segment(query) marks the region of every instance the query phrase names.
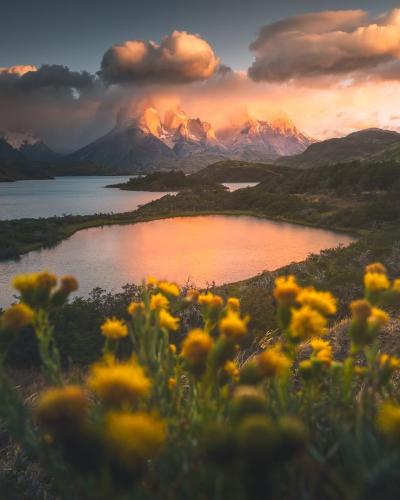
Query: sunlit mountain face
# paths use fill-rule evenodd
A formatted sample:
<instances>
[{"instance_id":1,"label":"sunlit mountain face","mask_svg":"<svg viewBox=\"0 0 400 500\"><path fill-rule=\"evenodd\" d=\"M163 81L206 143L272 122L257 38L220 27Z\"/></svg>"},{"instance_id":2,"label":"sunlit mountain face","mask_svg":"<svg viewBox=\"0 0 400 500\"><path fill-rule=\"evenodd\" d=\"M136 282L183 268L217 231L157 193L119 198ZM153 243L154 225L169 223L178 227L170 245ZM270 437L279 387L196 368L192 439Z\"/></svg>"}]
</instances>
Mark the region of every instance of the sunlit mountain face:
<instances>
[{"instance_id":1,"label":"sunlit mountain face","mask_svg":"<svg viewBox=\"0 0 400 500\"><path fill-rule=\"evenodd\" d=\"M258 120L249 113L244 114L242 119L222 129L215 129L212 123L188 116L181 107L167 108L163 117L154 106L146 106L132 116L127 110L121 110L118 115L116 126L105 135L72 155L71 160L80 162L84 161L124 168L144 168L152 166L175 166L177 161L181 161L180 167L192 168L192 161L204 160L209 161L227 158L263 161L272 160L280 156L301 153L311 144L312 139L300 132L287 116L283 115L270 120Z\"/></svg>"}]
</instances>

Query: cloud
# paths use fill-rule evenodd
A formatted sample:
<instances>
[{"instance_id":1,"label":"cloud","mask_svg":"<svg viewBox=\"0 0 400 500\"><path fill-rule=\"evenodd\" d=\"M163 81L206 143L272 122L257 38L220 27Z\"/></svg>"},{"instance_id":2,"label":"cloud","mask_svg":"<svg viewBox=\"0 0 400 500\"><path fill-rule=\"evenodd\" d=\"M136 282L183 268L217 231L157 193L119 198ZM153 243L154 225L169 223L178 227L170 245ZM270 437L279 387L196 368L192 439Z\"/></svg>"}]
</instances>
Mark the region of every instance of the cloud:
<instances>
[{"instance_id":1,"label":"cloud","mask_svg":"<svg viewBox=\"0 0 400 500\"><path fill-rule=\"evenodd\" d=\"M8 68L0 68L0 129L29 128L44 136L51 146L62 149L66 146L70 148L82 145L89 139L96 135L97 125L93 126L95 116L97 109L106 96L103 83L99 79L85 71L80 72L72 71L67 66L57 65L45 65L38 67L29 66L12 66Z\"/></svg>"},{"instance_id":2,"label":"cloud","mask_svg":"<svg viewBox=\"0 0 400 500\"><path fill-rule=\"evenodd\" d=\"M68 66L56 65L43 65L39 68L32 66L12 66L8 68L0 68L0 89L6 88L10 91L20 91L27 92L45 88L52 89L72 89L81 90L92 86L94 80L94 76L85 71L79 72L69 70Z\"/></svg>"},{"instance_id":3,"label":"cloud","mask_svg":"<svg viewBox=\"0 0 400 500\"><path fill-rule=\"evenodd\" d=\"M32 65L13 65L15 66L7 67L0 67L0 75L14 75L21 76L29 72L37 71L37 67Z\"/></svg>"},{"instance_id":4,"label":"cloud","mask_svg":"<svg viewBox=\"0 0 400 500\"><path fill-rule=\"evenodd\" d=\"M169 35L163 38L160 44L151 41L135 40L127 41L120 45L114 45L104 54L101 64L101 70L99 74L109 83L124 83L131 82L139 84L177 84L194 82L208 79L218 67L219 61L209 43L196 34L190 34L185 31L174 31Z\"/></svg>"},{"instance_id":5,"label":"cloud","mask_svg":"<svg viewBox=\"0 0 400 500\"><path fill-rule=\"evenodd\" d=\"M361 10L331 11L299 15L265 26L257 38L249 47L255 54L255 59L248 71L249 76L256 81L280 82L301 78L350 75L359 73L377 79L396 79L400 74L399 68L400 54L400 9L394 9L388 13L373 19L368 16L367 12Z\"/></svg>"}]
</instances>

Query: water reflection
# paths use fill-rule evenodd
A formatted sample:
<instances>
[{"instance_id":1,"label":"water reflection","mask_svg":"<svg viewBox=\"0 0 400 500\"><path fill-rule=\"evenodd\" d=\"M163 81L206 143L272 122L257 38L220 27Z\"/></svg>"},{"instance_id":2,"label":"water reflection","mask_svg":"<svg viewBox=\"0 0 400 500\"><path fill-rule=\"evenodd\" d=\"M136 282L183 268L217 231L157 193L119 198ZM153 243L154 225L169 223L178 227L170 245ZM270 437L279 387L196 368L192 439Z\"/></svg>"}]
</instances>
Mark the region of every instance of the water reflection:
<instances>
[{"instance_id":1,"label":"water reflection","mask_svg":"<svg viewBox=\"0 0 400 500\"><path fill-rule=\"evenodd\" d=\"M22 257L19 262L0 262L0 305L8 304L12 293L8 283L15 273L30 272L46 268L60 274L72 274L78 277L81 283L80 294L86 294L97 285L109 290L118 291L122 285L128 282L138 282L150 275L183 283L190 279L200 287L213 280L218 284L245 279L267 269L272 270L294 261L301 261L310 253L342 244L348 244L353 240L349 235L339 234L324 230L277 222L245 216L198 216L167 219L124 226L107 226L103 228L93 228L79 232L52 249L32 252Z\"/></svg>"}]
</instances>

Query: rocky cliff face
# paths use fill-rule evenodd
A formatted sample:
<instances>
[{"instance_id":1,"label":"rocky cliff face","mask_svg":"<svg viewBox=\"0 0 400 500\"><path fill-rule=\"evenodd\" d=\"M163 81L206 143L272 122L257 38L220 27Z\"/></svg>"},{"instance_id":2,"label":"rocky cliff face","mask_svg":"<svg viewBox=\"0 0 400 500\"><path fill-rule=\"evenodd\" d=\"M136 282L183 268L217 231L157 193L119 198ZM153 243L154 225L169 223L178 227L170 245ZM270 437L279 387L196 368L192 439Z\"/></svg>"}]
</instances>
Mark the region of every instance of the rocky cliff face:
<instances>
[{"instance_id":1,"label":"rocky cliff face","mask_svg":"<svg viewBox=\"0 0 400 500\"><path fill-rule=\"evenodd\" d=\"M243 122L222 131L215 131L211 123L190 117L179 107L169 109L162 119L154 106L146 106L134 116L128 116L123 110L118 114L116 127L104 136L70 156L71 160L79 162L87 162L116 167L134 172L140 170L153 170L160 167L183 168L191 162L198 162L201 167L205 158L210 161L226 158L266 161L285 155L300 153L311 143L310 139L300 132L287 117L282 116L270 121L261 121L248 116Z\"/></svg>"}]
</instances>

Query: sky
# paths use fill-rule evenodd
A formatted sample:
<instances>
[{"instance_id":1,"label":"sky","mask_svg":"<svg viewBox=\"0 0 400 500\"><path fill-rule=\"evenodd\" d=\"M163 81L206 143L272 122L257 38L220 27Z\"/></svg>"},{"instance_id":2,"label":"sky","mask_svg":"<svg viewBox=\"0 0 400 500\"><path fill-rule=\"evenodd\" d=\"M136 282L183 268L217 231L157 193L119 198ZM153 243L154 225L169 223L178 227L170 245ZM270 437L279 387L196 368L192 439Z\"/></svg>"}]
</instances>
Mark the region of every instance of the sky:
<instances>
[{"instance_id":1,"label":"sky","mask_svg":"<svg viewBox=\"0 0 400 500\"><path fill-rule=\"evenodd\" d=\"M382 126L395 129L400 127L400 112L393 105L400 89L400 18L400 1L382 0L351 1L341 0L301 0L288 2L264 0L205 0L198 2L171 0L141 2L129 0L98 1L56 0L0 0L2 24L0 34L0 128L22 126L37 128L54 149L69 150L82 146L111 127L120 108L150 100L162 108L174 103L220 126L225 125L227 106L231 114L241 115L244 109L260 117L274 109L288 113L300 128L317 138L341 135L365 126Z\"/></svg>"}]
</instances>

